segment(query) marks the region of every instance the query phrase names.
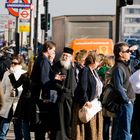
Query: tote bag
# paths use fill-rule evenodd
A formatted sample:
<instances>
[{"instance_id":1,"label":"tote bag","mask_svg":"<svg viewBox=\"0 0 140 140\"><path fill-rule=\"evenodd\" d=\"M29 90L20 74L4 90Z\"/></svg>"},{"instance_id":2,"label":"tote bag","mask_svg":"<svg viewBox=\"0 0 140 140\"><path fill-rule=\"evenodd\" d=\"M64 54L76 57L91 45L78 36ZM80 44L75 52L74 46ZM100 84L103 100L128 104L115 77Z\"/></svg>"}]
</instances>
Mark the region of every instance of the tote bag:
<instances>
[{"instance_id":1,"label":"tote bag","mask_svg":"<svg viewBox=\"0 0 140 140\"><path fill-rule=\"evenodd\" d=\"M98 98L95 98L92 102L91 100L92 106L91 108L90 108L86 106L83 106L79 111L79 118L81 122L86 123L90 121L98 112L102 110L102 106L100 100L99 102Z\"/></svg>"}]
</instances>

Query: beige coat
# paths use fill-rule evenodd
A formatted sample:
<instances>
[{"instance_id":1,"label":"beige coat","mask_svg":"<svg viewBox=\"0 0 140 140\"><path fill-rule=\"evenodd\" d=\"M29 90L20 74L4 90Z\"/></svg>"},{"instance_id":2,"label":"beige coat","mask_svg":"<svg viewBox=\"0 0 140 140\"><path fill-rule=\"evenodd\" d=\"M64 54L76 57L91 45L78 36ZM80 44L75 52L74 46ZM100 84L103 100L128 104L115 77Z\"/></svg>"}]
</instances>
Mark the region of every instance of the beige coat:
<instances>
[{"instance_id":1,"label":"beige coat","mask_svg":"<svg viewBox=\"0 0 140 140\"><path fill-rule=\"evenodd\" d=\"M22 91L22 87L19 87L18 90L18 97L12 97L11 98L10 93L12 89L13 88L9 78L9 73L7 70L4 74L3 78L1 83L2 83L3 90L4 94L4 96L3 100L4 100L2 108L0 111L0 116L6 118L8 118L8 115L10 110L13 104L14 109L13 107L14 111L17 104L19 97ZM27 71L22 70L22 67L18 65L15 69L15 71L13 72L16 79L17 80L20 76L22 74L26 72Z\"/></svg>"}]
</instances>

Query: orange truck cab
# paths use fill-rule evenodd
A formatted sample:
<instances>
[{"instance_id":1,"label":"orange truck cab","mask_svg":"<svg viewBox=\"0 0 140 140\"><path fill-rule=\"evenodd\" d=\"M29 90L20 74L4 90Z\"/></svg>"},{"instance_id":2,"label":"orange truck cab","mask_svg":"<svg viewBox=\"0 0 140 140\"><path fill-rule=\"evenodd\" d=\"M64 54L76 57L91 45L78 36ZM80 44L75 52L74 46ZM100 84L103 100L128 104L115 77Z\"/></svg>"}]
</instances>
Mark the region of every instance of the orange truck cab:
<instances>
[{"instance_id":1,"label":"orange truck cab","mask_svg":"<svg viewBox=\"0 0 140 140\"><path fill-rule=\"evenodd\" d=\"M87 50L88 51L95 50L98 52L96 53L103 54L109 56L113 55L113 43L112 39L100 38L88 38L86 39L74 39L71 44L71 48L74 50L74 54L75 53L83 49Z\"/></svg>"}]
</instances>

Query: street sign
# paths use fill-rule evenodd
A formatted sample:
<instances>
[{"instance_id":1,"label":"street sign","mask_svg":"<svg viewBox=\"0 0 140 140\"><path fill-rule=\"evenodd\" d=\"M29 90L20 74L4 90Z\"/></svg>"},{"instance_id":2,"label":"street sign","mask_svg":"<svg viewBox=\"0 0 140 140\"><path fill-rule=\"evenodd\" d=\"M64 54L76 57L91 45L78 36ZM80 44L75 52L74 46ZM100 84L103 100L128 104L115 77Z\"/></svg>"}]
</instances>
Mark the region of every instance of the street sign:
<instances>
[{"instance_id":1,"label":"street sign","mask_svg":"<svg viewBox=\"0 0 140 140\"><path fill-rule=\"evenodd\" d=\"M31 4L29 3L6 3L5 6L7 8L30 8L31 6Z\"/></svg>"},{"instance_id":2,"label":"street sign","mask_svg":"<svg viewBox=\"0 0 140 140\"><path fill-rule=\"evenodd\" d=\"M21 18L25 19L30 18L30 16L29 11L25 10L23 10L20 14Z\"/></svg>"},{"instance_id":3,"label":"street sign","mask_svg":"<svg viewBox=\"0 0 140 140\"><path fill-rule=\"evenodd\" d=\"M19 15L19 31L22 32L30 32L30 10L20 10Z\"/></svg>"},{"instance_id":4,"label":"street sign","mask_svg":"<svg viewBox=\"0 0 140 140\"><path fill-rule=\"evenodd\" d=\"M16 17L19 17L19 12L17 11L15 11L15 9L11 7L7 8L10 14ZM13 0L8 0L8 4L15 4L13 2L15 1ZM29 4L28 0L22 0L24 4L28 4L27 5ZM29 8L25 8L23 9L27 9ZM19 6L19 5L18 4L18 6Z\"/></svg>"},{"instance_id":5,"label":"street sign","mask_svg":"<svg viewBox=\"0 0 140 140\"><path fill-rule=\"evenodd\" d=\"M30 27L27 25L20 25L19 27L19 31L22 32L30 32Z\"/></svg>"}]
</instances>

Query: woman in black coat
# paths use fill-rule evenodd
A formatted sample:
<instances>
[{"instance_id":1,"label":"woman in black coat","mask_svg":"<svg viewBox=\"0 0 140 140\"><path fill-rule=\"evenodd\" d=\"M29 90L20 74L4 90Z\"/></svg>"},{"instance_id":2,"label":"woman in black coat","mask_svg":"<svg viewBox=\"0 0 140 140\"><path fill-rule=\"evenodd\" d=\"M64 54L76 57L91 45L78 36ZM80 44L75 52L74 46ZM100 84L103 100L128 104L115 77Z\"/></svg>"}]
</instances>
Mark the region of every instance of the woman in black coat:
<instances>
[{"instance_id":1,"label":"woman in black coat","mask_svg":"<svg viewBox=\"0 0 140 140\"><path fill-rule=\"evenodd\" d=\"M10 80L12 84L15 89L21 86L22 84L23 90L20 96L16 109L14 113L14 120L13 118L14 124L14 131L15 135L18 140L24 138L24 140L28 140L32 139L30 137L30 126L29 126L31 106L31 100L30 95L31 97L30 86L30 73L32 65L32 62L31 62L28 68L28 72L25 73L21 75L19 79L16 81L14 74L12 72L9 76Z\"/></svg>"},{"instance_id":2,"label":"woman in black coat","mask_svg":"<svg viewBox=\"0 0 140 140\"><path fill-rule=\"evenodd\" d=\"M80 108L84 105L90 108L92 106L91 101L94 99L99 97L102 91L102 83L95 69L97 68L99 60L98 56L95 52L95 54L89 54L85 60L85 67L82 69L81 70L79 74L79 79L75 93L74 101L73 106L73 111L72 130L72 140L102 140L102 124L103 126L102 120L103 120L101 111L96 114L88 123L83 123L79 120L78 113Z\"/></svg>"}]
</instances>

